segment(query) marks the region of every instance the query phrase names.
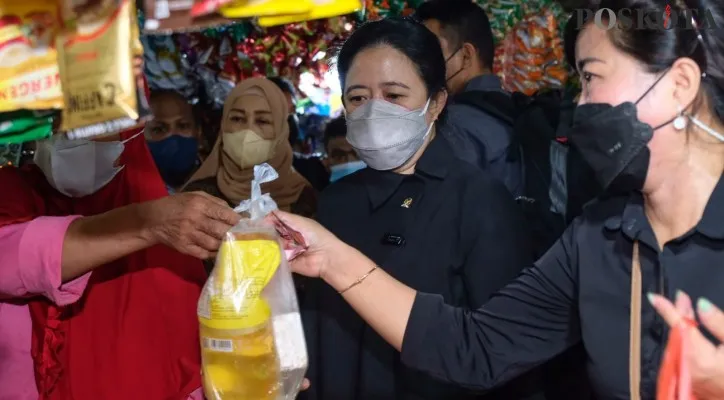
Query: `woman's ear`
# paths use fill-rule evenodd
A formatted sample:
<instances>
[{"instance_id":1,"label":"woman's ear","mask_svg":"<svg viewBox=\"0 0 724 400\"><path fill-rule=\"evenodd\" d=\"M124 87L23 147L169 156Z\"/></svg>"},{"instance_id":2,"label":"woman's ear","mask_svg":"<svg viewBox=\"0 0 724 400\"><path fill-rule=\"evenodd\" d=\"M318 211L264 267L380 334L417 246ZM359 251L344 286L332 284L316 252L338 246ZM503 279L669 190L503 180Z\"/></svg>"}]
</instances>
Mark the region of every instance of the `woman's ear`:
<instances>
[{"instance_id":1,"label":"woman's ear","mask_svg":"<svg viewBox=\"0 0 724 400\"><path fill-rule=\"evenodd\" d=\"M696 99L700 91L702 78L702 74L701 70L696 62L688 57L684 57L677 60L672 66L670 72L675 86L674 91L674 95L675 99L681 106L685 108L692 104Z\"/></svg>"},{"instance_id":2,"label":"woman's ear","mask_svg":"<svg viewBox=\"0 0 724 400\"><path fill-rule=\"evenodd\" d=\"M448 95L446 90L440 90L437 94L432 97L431 102L429 108L432 116L432 120L434 121L438 120L439 116L445 108L447 101Z\"/></svg>"}]
</instances>

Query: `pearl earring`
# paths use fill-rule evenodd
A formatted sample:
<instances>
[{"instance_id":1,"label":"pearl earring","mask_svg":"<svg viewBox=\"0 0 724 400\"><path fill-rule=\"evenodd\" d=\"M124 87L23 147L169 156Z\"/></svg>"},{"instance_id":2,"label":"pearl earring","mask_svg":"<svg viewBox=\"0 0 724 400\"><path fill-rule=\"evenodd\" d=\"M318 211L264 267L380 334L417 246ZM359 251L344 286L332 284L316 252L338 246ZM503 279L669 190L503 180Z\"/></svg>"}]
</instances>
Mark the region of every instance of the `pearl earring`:
<instances>
[{"instance_id":1,"label":"pearl earring","mask_svg":"<svg viewBox=\"0 0 724 400\"><path fill-rule=\"evenodd\" d=\"M687 124L688 123L687 118L684 114L682 109L681 106L677 106L679 115L674 119L673 124L673 125L676 130L680 131L686 128Z\"/></svg>"}]
</instances>

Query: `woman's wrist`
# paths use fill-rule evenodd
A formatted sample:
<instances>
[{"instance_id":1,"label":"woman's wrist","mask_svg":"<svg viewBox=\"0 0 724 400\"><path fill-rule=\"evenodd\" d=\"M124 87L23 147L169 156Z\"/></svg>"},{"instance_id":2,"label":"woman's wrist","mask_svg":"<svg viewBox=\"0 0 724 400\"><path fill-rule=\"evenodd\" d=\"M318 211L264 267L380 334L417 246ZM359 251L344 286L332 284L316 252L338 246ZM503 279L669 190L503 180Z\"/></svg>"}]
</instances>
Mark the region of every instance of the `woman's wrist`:
<instances>
[{"instance_id":1,"label":"woman's wrist","mask_svg":"<svg viewBox=\"0 0 724 400\"><path fill-rule=\"evenodd\" d=\"M371 271L377 265L372 261L356 249L342 242L339 242L339 247L332 252L335 256L329 260L329 263L324 270L321 277L324 281L337 291L342 291L357 282L360 278Z\"/></svg>"}]
</instances>

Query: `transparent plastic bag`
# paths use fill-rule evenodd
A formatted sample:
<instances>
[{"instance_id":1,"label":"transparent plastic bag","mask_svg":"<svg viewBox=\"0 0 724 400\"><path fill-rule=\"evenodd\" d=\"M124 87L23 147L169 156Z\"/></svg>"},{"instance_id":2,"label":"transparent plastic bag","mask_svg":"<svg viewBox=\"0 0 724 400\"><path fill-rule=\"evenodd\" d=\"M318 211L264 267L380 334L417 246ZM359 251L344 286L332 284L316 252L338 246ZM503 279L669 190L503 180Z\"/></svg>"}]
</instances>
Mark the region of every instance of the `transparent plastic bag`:
<instances>
[{"instance_id":1,"label":"transparent plastic bag","mask_svg":"<svg viewBox=\"0 0 724 400\"><path fill-rule=\"evenodd\" d=\"M248 213L251 218L242 220L227 233L218 253L215 266L201 294L198 307L202 356L202 370L205 395L208 400L290 400L296 398L306 372L308 361L305 341L295 288L282 242L274 225L264 221L264 217L278 207L268 194L261 194L261 184L275 179L279 176L269 164L255 166L251 197L234 210Z\"/></svg>"}]
</instances>

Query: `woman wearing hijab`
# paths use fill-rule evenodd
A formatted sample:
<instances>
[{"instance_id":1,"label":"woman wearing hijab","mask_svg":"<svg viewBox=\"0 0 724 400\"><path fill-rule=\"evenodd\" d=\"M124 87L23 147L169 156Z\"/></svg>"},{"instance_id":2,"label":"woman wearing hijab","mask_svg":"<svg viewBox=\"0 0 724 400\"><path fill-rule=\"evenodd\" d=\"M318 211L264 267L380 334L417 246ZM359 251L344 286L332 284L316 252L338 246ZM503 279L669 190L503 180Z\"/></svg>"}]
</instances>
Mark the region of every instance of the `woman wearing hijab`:
<instances>
[{"instance_id":1,"label":"woman wearing hijab","mask_svg":"<svg viewBox=\"0 0 724 400\"><path fill-rule=\"evenodd\" d=\"M269 164L279 173L279 178L271 182L262 185L262 192L270 194L281 210L305 216L313 216L316 210L317 196L310 183L293 169L293 154L288 139L289 133L287 100L284 94L274 83L264 78L253 78L244 81L235 87L226 99L222 116L221 131L216 143L209 156L189 181L183 191L192 191L199 190L223 199L233 207L250 197L253 166L265 163Z\"/></svg>"}]
</instances>

